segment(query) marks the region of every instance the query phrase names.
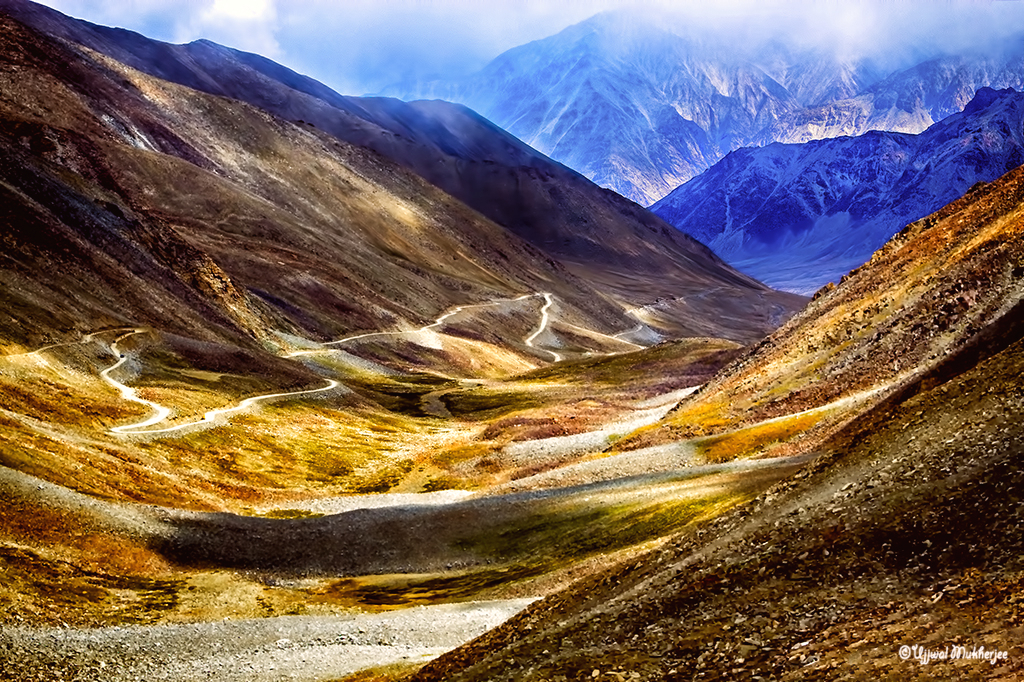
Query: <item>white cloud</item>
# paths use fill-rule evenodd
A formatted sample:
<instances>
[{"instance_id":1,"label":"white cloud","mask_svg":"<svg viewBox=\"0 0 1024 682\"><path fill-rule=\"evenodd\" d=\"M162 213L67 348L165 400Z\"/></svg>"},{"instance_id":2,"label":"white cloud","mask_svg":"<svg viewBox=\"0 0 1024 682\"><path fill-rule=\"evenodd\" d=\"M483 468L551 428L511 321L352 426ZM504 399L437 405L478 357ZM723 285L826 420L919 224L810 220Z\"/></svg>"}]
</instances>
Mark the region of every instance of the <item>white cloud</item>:
<instances>
[{"instance_id":1,"label":"white cloud","mask_svg":"<svg viewBox=\"0 0 1024 682\"><path fill-rule=\"evenodd\" d=\"M127 28L159 40L182 43L204 38L235 48L259 53L272 58L281 58L286 55L277 38L278 16L275 0L120 0L113 2L106 0L42 0L42 3L67 14L99 24ZM305 2L292 0L289 4L301 7Z\"/></svg>"},{"instance_id":2,"label":"white cloud","mask_svg":"<svg viewBox=\"0 0 1024 682\"><path fill-rule=\"evenodd\" d=\"M229 19L249 21L264 20L273 16L273 4L268 0L214 0L213 4L209 11L208 16L215 17L221 16Z\"/></svg>"},{"instance_id":3,"label":"white cloud","mask_svg":"<svg viewBox=\"0 0 1024 682\"><path fill-rule=\"evenodd\" d=\"M821 45L855 54L860 51L887 52L895 59L905 52L936 47L954 51L985 44L1010 31L1024 30L1024 2L993 2L989 0L701 0L491 0L485 4L476 0L117 0L44 0L45 4L93 22L129 28L158 39L182 43L202 38L268 56L351 95L372 92L404 78L435 74L451 76L476 70L503 50L548 36L606 9L627 8L642 16L662 17L664 13L675 14L687 30L725 33L733 45L743 45L774 31L809 46Z\"/></svg>"},{"instance_id":4,"label":"white cloud","mask_svg":"<svg viewBox=\"0 0 1024 682\"><path fill-rule=\"evenodd\" d=\"M277 38L278 22L274 0L213 0L189 22L179 27L178 34L180 42L204 38L235 48L260 54L270 58L279 59L285 56Z\"/></svg>"}]
</instances>

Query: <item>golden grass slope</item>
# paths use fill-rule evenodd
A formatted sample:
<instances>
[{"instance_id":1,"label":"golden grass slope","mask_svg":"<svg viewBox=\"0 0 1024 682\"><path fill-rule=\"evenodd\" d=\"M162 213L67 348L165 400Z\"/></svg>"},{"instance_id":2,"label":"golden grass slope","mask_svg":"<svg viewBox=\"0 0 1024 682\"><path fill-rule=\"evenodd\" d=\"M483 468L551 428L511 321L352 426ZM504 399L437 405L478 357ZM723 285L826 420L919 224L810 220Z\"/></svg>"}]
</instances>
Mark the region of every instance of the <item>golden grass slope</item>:
<instances>
[{"instance_id":1,"label":"golden grass slope","mask_svg":"<svg viewBox=\"0 0 1024 682\"><path fill-rule=\"evenodd\" d=\"M627 437L617 446L626 449L683 438L707 435L847 400L842 412L848 416L882 397L889 388L932 368L944 358L967 347L989 325L1010 314L1024 295L1024 214L1020 173L1013 171L996 183L976 187L960 200L904 229L866 263L833 289L821 291L804 310L671 413L662 423Z\"/></svg>"}]
</instances>

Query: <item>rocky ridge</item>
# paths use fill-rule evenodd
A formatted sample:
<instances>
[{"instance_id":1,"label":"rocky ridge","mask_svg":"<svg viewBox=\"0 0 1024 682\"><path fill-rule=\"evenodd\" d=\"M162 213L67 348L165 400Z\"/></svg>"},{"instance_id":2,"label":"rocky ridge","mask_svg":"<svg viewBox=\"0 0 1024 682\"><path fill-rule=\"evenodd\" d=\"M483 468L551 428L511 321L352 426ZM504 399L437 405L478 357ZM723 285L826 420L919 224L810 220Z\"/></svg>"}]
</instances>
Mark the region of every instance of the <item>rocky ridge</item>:
<instances>
[{"instance_id":1,"label":"rocky ridge","mask_svg":"<svg viewBox=\"0 0 1024 682\"><path fill-rule=\"evenodd\" d=\"M842 137L796 145L775 144L733 152L702 175L681 186L651 208L662 218L707 244L734 265L778 287L809 294L870 259L871 254L908 223L924 217L961 196L976 183L990 182L1024 162L1024 95L1012 90L981 89L960 113L956 113L917 135L873 131L856 137Z\"/></svg>"}]
</instances>

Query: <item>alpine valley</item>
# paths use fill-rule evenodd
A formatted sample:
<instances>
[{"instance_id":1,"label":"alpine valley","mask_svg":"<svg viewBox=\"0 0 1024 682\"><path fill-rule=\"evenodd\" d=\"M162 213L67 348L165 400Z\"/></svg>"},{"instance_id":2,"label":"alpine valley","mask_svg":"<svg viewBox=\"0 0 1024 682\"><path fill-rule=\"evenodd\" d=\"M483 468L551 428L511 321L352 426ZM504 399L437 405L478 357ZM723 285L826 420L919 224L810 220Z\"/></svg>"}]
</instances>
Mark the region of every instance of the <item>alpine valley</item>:
<instances>
[{"instance_id":1,"label":"alpine valley","mask_svg":"<svg viewBox=\"0 0 1024 682\"><path fill-rule=\"evenodd\" d=\"M394 682L405 680L1019 679L1024 673L1024 477L1024 188L1021 68L1004 54L887 66L776 46L741 53L607 13L500 56L481 73L461 81L408 85L454 101L345 96L266 58L204 40L176 45L75 19L27 0L0 0L0 680ZM987 652L921 661L900 647Z\"/></svg>"}]
</instances>

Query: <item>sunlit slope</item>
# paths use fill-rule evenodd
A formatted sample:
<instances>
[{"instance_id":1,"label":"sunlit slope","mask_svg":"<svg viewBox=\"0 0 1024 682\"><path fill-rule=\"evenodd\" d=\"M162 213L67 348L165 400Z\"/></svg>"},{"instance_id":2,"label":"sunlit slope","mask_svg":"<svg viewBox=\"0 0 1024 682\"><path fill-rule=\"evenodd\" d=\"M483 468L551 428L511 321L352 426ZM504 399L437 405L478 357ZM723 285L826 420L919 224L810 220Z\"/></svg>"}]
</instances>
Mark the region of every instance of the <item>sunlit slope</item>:
<instances>
[{"instance_id":1,"label":"sunlit slope","mask_svg":"<svg viewBox=\"0 0 1024 682\"><path fill-rule=\"evenodd\" d=\"M441 101L405 103L395 99L347 97L263 57L204 41L173 46L127 31L88 24L23 0L6 0L0 8L44 33L80 44L148 74L207 93L243 101L286 120L315 128L342 142L369 149L415 173L533 245L548 257L567 264L574 273L600 286L621 305L631 308L694 296L708 290L719 291L725 315L715 306L669 307L645 321L667 336L712 335L747 342L757 340L803 304L803 298L771 290L723 263L711 251L636 204L602 188L542 154L467 108Z\"/></svg>"},{"instance_id":2,"label":"sunlit slope","mask_svg":"<svg viewBox=\"0 0 1024 682\"><path fill-rule=\"evenodd\" d=\"M1024 500L1019 460L1024 448L1024 408L1018 386L1024 377L1024 350L1019 317L1012 343L975 364L966 353L954 353L929 377L869 413L822 446L823 456L796 476L715 521L682 534L672 545L619 564L537 604L506 625L427 666L414 680L518 680L583 679L596 670L649 680L677 679L681 670L704 672L707 679L855 679L896 675L912 679L1014 679L1022 674L1019 611L1024 575L1020 519ZM926 665L899 657L899 647L916 645L941 651L947 644L1009 652L1000 662L936 660Z\"/></svg>"},{"instance_id":3,"label":"sunlit slope","mask_svg":"<svg viewBox=\"0 0 1024 682\"><path fill-rule=\"evenodd\" d=\"M618 564L536 604L510 622L425 667L414 680L546 680L563 678L689 679L694 672L706 679L852 679L899 676L909 679L1014 679L1022 674L1019 607L1024 579L1020 517L1024 510L1024 485L1019 464L1024 445L1021 381L1024 376L1024 241L1024 172L1016 170L906 229L861 269L683 403L658 426L627 439L629 447L699 434L718 434L720 453L753 464L775 440L738 442L739 427L771 430L768 418L831 405L837 412L830 425L791 447L814 459L801 472L710 523L682 532L671 545ZM948 644L1008 653L994 663L949 658L924 664L900 657L900 647L916 645L940 651Z\"/></svg>"},{"instance_id":4,"label":"sunlit slope","mask_svg":"<svg viewBox=\"0 0 1024 682\"><path fill-rule=\"evenodd\" d=\"M942 359L990 337L1019 316L1019 302L1024 295L1022 247L1022 172L1014 170L993 183L977 186L962 199L907 227L833 290L822 292L805 310L681 405L658 426L626 438L619 447L628 448L685 437L707 435L844 401L854 410L879 398L888 390L936 365Z\"/></svg>"},{"instance_id":5,"label":"sunlit slope","mask_svg":"<svg viewBox=\"0 0 1024 682\"><path fill-rule=\"evenodd\" d=\"M5 140L12 163L5 168L7 285L11 315L5 323L12 341L50 341L40 320L51 329L93 331L94 322L112 324L129 320L213 338L265 337L271 328L321 340L337 338L343 331L425 321L455 303L544 291L554 292L579 319L600 327L618 316L624 329L630 321L611 304L530 246L434 188L370 152L350 147L308 128L281 121L251 107L152 79L103 58L51 41L5 19L7 70L4 90L16 98L4 104Z\"/></svg>"},{"instance_id":6,"label":"sunlit slope","mask_svg":"<svg viewBox=\"0 0 1024 682\"><path fill-rule=\"evenodd\" d=\"M623 354L570 361L505 379L452 380L385 370L341 353L316 365L344 381L344 388L316 396L273 401L208 425L195 424L204 410L276 389L266 377L193 368L174 340L150 330L111 330L82 342L4 358L0 487L0 570L6 623L149 623L292 614L327 614L354 607L376 609L485 598L546 594L573 579L661 541L668 534L740 504L793 470L793 466L672 470L656 460L611 477L583 475L559 487L537 480L545 471L555 475L600 461L599 449L627 423L670 408L672 395L705 379L738 351L734 343L694 339ZM121 377L143 396L173 409L161 423L115 434L111 428L144 418L147 412L118 397L98 375L117 358L109 349L110 338L135 368ZM580 447L551 450L551 438L572 441L578 435ZM55 580L71 587L67 593L50 589Z\"/></svg>"}]
</instances>

